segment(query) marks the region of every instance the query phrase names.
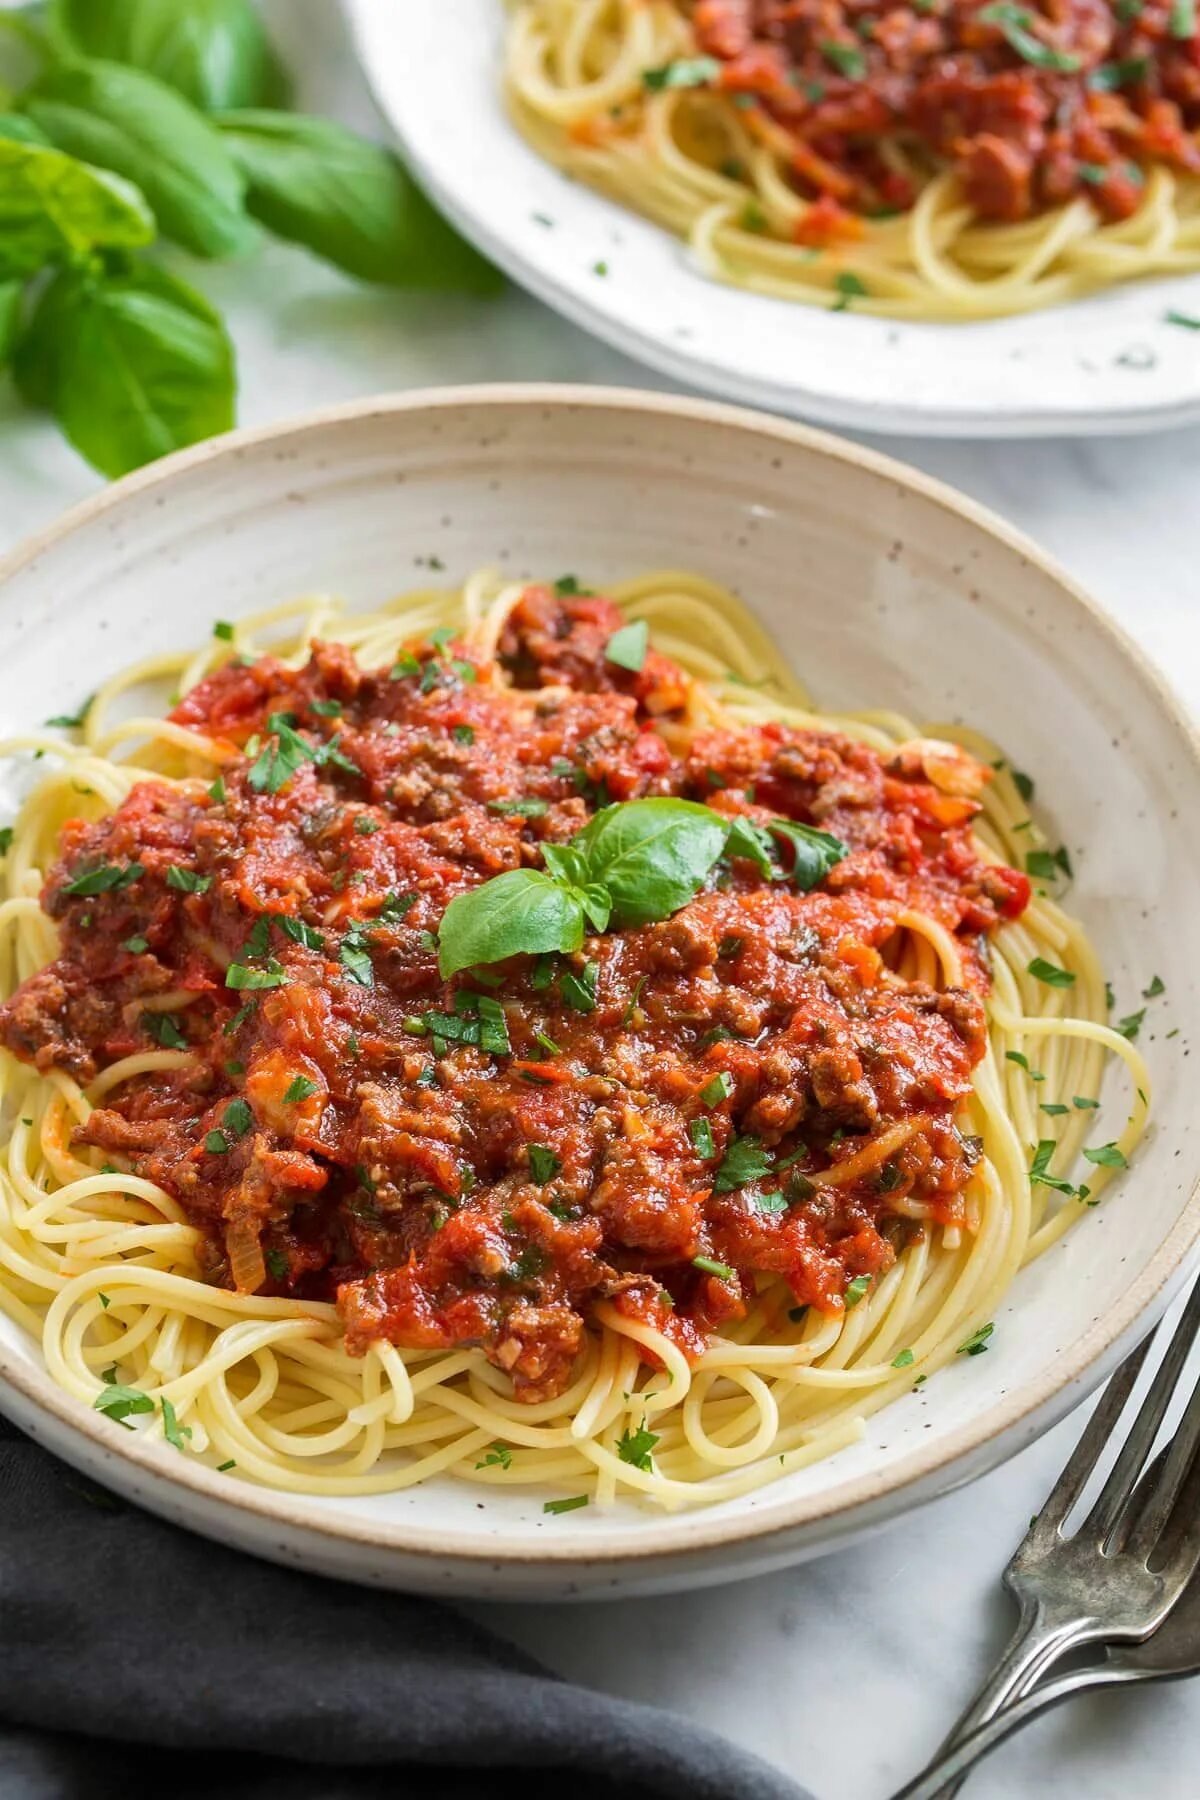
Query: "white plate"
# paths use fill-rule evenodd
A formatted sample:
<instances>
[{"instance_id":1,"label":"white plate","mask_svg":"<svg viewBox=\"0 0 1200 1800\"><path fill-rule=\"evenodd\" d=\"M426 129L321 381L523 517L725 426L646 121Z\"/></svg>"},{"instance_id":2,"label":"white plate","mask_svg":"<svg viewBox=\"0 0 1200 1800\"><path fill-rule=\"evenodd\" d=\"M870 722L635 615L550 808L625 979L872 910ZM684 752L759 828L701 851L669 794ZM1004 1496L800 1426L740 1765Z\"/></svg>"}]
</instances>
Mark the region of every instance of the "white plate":
<instances>
[{"instance_id":1,"label":"white plate","mask_svg":"<svg viewBox=\"0 0 1200 1800\"><path fill-rule=\"evenodd\" d=\"M1056 309L968 325L904 323L795 305L714 283L693 270L685 246L659 228L568 179L536 156L507 119L499 90L504 9L500 0L344 0L369 78L415 172L447 216L512 278L572 320L629 354L684 382L740 401L858 430L991 437L1129 432L1178 426L1200 419L1200 334L1164 322L1169 307L1200 314L1200 276L1135 283Z\"/></svg>"},{"instance_id":2,"label":"white plate","mask_svg":"<svg viewBox=\"0 0 1200 1800\"><path fill-rule=\"evenodd\" d=\"M682 561L740 590L819 697L833 706L896 707L919 719L963 717L1009 748L1036 778L1049 827L1069 844L1078 873L1070 901L1093 933L1123 1010L1156 972L1169 982L1143 1030L1155 1080L1154 1123L1132 1170L1065 1240L1021 1276L999 1311L989 1354L963 1359L869 1421L866 1438L835 1458L711 1510L666 1517L632 1503L547 1518L541 1494L493 1493L447 1479L403 1494L334 1502L258 1489L115 1426L52 1385L29 1338L0 1320L0 1405L64 1456L146 1505L223 1541L353 1578L441 1592L552 1597L661 1589L721 1580L816 1553L982 1471L1026 1444L1095 1383L1164 1301L1200 1222L1200 1125L1185 1050L1200 1039L1200 970L1191 952L1200 884L1200 761L1189 727L1136 650L1023 539L951 492L882 458L792 425L704 402L597 389L492 388L364 401L293 424L219 439L110 487L0 568L1 731L69 710L106 675L137 657L206 639L215 616L230 618L307 590L336 590L363 606L422 579L417 564L436 554L452 580L489 561L525 576L571 570L599 582ZM0 822L10 813L14 775L0 776Z\"/></svg>"}]
</instances>

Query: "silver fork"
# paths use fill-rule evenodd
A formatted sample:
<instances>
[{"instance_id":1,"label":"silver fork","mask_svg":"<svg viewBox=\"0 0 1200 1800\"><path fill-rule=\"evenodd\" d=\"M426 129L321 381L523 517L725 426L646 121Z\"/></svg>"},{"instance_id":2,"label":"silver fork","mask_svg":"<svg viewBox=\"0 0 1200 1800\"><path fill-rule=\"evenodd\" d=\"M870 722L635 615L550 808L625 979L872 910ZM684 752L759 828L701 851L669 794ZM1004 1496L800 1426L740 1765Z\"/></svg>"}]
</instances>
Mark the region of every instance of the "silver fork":
<instances>
[{"instance_id":1,"label":"silver fork","mask_svg":"<svg viewBox=\"0 0 1200 1800\"><path fill-rule=\"evenodd\" d=\"M1099 1494L1083 1522L1069 1538L1062 1530L1116 1429L1150 1347L1148 1338L1114 1374L1061 1476L1005 1571L1004 1583L1019 1605L1018 1624L1008 1647L926 1771L894 1796L894 1800L948 1800L959 1788L969 1766L1008 1733L980 1730L1029 1693L1043 1674L1066 1654L1090 1643L1141 1643L1160 1626L1200 1565L1200 1506L1188 1488L1200 1445L1200 1381L1194 1386L1171 1443L1142 1475L1200 1326L1200 1283L1192 1293L1148 1391Z\"/></svg>"}]
</instances>

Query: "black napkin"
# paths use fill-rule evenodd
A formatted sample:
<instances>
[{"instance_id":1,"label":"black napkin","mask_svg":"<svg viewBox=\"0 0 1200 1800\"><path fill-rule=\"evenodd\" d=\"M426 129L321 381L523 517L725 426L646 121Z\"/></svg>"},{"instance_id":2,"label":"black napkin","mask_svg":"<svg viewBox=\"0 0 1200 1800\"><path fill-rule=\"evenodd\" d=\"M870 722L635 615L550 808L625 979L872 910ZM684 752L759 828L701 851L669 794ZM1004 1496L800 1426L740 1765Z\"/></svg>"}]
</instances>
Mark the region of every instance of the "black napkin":
<instances>
[{"instance_id":1,"label":"black napkin","mask_svg":"<svg viewBox=\"0 0 1200 1800\"><path fill-rule=\"evenodd\" d=\"M343 1800L486 1800L509 1793L540 1800L807 1800L783 1774L677 1716L563 1683L512 1647L435 1602L360 1589L269 1565L181 1531L118 1500L60 1463L0 1419L0 1795L9 1800Z\"/></svg>"}]
</instances>

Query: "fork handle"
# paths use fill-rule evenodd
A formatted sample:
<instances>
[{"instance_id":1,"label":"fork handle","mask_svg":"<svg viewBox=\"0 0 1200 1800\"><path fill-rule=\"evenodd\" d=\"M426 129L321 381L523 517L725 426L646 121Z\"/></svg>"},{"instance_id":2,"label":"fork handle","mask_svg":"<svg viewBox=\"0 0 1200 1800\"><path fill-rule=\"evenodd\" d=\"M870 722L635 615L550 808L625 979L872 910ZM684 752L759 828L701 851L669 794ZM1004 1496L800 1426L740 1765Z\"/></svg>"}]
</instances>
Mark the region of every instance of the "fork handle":
<instances>
[{"instance_id":1,"label":"fork handle","mask_svg":"<svg viewBox=\"0 0 1200 1800\"><path fill-rule=\"evenodd\" d=\"M950 1760L954 1749L989 1724L1012 1702L1019 1703L1049 1666L1088 1637L1090 1621L1075 1616L1054 1620L1036 1603L1022 1604L1019 1622L1001 1658L946 1737L939 1753L944 1762ZM951 1800L962 1784L969 1761L957 1777L944 1778L939 1800ZM1052 1691L1049 1683L1041 1692Z\"/></svg>"},{"instance_id":2,"label":"fork handle","mask_svg":"<svg viewBox=\"0 0 1200 1800\"><path fill-rule=\"evenodd\" d=\"M912 1781L894 1794L891 1800L942 1800L956 1792L972 1768L1008 1737L1048 1709L1086 1689L1115 1685L1136 1678L1118 1667L1103 1663L1067 1672L1037 1687L957 1740Z\"/></svg>"}]
</instances>

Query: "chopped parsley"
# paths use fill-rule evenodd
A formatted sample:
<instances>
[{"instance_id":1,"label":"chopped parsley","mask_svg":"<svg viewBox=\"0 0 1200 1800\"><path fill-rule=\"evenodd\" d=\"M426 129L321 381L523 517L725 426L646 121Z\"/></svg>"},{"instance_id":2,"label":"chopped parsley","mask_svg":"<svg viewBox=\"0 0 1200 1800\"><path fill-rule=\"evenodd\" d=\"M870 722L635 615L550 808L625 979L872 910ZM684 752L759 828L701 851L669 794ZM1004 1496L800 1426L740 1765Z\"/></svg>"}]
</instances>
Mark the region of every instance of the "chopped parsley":
<instances>
[{"instance_id":1,"label":"chopped parsley","mask_svg":"<svg viewBox=\"0 0 1200 1800\"><path fill-rule=\"evenodd\" d=\"M824 38L819 45L821 53L829 64L847 79L857 81L862 80L866 73L866 61L864 53L859 47Z\"/></svg>"},{"instance_id":2,"label":"chopped parsley","mask_svg":"<svg viewBox=\"0 0 1200 1800\"><path fill-rule=\"evenodd\" d=\"M347 931L339 948L339 962L351 980L362 987L374 986L374 971L368 948L364 940L364 925L357 921Z\"/></svg>"},{"instance_id":3,"label":"chopped parsley","mask_svg":"<svg viewBox=\"0 0 1200 1800\"><path fill-rule=\"evenodd\" d=\"M560 989L563 1001L574 1010L586 1014L595 1010L598 978L598 965L588 962L578 976L569 970L561 976Z\"/></svg>"},{"instance_id":4,"label":"chopped parsley","mask_svg":"<svg viewBox=\"0 0 1200 1800\"><path fill-rule=\"evenodd\" d=\"M1059 988L1065 988L1074 985L1076 977L1074 972L1065 970L1039 956L1032 959L1027 966L1028 973L1036 979L1046 985Z\"/></svg>"},{"instance_id":5,"label":"chopped parsley","mask_svg":"<svg viewBox=\"0 0 1200 1800\"><path fill-rule=\"evenodd\" d=\"M700 1117L691 1121L688 1128L691 1142L698 1155L703 1159L710 1160L716 1155L716 1149L711 1126L707 1118Z\"/></svg>"},{"instance_id":6,"label":"chopped parsley","mask_svg":"<svg viewBox=\"0 0 1200 1800\"><path fill-rule=\"evenodd\" d=\"M1082 1153L1085 1159L1095 1165L1116 1168L1126 1168L1128 1165L1126 1157L1114 1141L1097 1147L1084 1147Z\"/></svg>"},{"instance_id":7,"label":"chopped parsley","mask_svg":"<svg viewBox=\"0 0 1200 1800\"><path fill-rule=\"evenodd\" d=\"M144 865L135 862L124 866L104 864L85 872L63 886L62 894L72 896L91 897L104 893L121 890L137 882L145 873Z\"/></svg>"},{"instance_id":8,"label":"chopped parsley","mask_svg":"<svg viewBox=\"0 0 1200 1800\"><path fill-rule=\"evenodd\" d=\"M905 1348L898 1352L896 1356L892 1359L891 1366L898 1369L911 1366L914 1361L914 1354L911 1348Z\"/></svg>"},{"instance_id":9,"label":"chopped parsley","mask_svg":"<svg viewBox=\"0 0 1200 1800\"><path fill-rule=\"evenodd\" d=\"M1071 1183L1062 1178L1049 1174L1049 1164L1058 1147L1056 1139L1041 1139L1037 1145L1029 1172L1031 1186L1044 1186L1070 1197L1075 1195L1076 1190Z\"/></svg>"},{"instance_id":10,"label":"chopped parsley","mask_svg":"<svg viewBox=\"0 0 1200 1800\"><path fill-rule=\"evenodd\" d=\"M511 1467L512 1459L512 1453L509 1447L499 1440L489 1446L487 1454L475 1465L476 1470L495 1466L505 1471Z\"/></svg>"},{"instance_id":11,"label":"chopped parsley","mask_svg":"<svg viewBox=\"0 0 1200 1800\"><path fill-rule=\"evenodd\" d=\"M755 1135L736 1136L732 1139L716 1172L713 1186L716 1193L730 1192L748 1183L762 1178L770 1171L771 1155L763 1147L760 1139Z\"/></svg>"},{"instance_id":12,"label":"chopped parsley","mask_svg":"<svg viewBox=\"0 0 1200 1800\"><path fill-rule=\"evenodd\" d=\"M180 1427L173 1403L164 1395L160 1401L165 1440L182 1452L185 1448L185 1440L192 1436L192 1428L188 1426Z\"/></svg>"},{"instance_id":13,"label":"chopped parsley","mask_svg":"<svg viewBox=\"0 0 1200 1800\"><path fill-rule=\"evenodd\" d=\"M199 894L205 893L212 886L212 876L199 876L195 871L189 870L175 864L170 864L166 873L166 885L178 891Z\"/></svg>"},{"instance_id":14,"label":"chopped parsley","mask_svg":"<svg viewBox=\"0 0 1200 1800\"><path fill-rule=\"evenodd\" d=\"M209 1154L220 1155L227 1154L231 1147L228 1137L221 1129L213 1129L208 1132L203 1140L205 1149Z\"/></svg>"},{"instance_id":15,"label":"chopped parsley","mask_svg":"<svg viewBox=\"0 0 1200 1800\"><path fill-rule=\"evenodd\" d=\"M644 1471L650 1471L652 1467L652 1453L660 1437L647 1429L644 1418L641 1427L635 1432L626 1431L617 1442L617 1454L624 1463Z\"/></svg>"},{"instance_id":16,"label":"chopped parsley","mask_svg":"<svg viewBox=\"0 0 1200 1800\"><path fill-rule=\"evenodd\" d=\"M1136 1012L1124 1017L1115 1025L1114 1029L1129 1041L1134 1041L1138 1036L1147 1011L1144 1007Z\"/></svg>"},{"instance_id":17,"label":"chopped parsley","mask_svg":"<svg viewBox=\"0 0 1200 1800\"><path fill-rule=\"evenodd\" d=\"M224 620L217 620L214 624L212 630L213 636L222 641L229 642L234 639L234 627L232 623Z\"/></svg>"},{"instance_id":18,"label":"chopped parsley","mask_svg":"<svg viewBox=\"0 0 1200 1800\"><path fill-rule=\"evenodd\" d=\"M995 25L1013 50L1027 63L1042 70L1073 73L1081 67L1081 58L1073 53L1060 51L1042 41L1031 29L1038 20L1038 15L1009 0L993 0L992 4L984 6L974 17L980 22Z\"/></svg>"},{"instance_id":19,"label":"chopped parsley","mask_svg":"<svg viewBox=\"0 0 1200 1800\"><path fill-rule=\"evenodd\" d=\"M578 1495L572 1497L548 1501L543 1504L543 1513L557 1515L573 1511L588 1505L590 1498L586 1495Z\"/></svg>"},{"instance_id":20,"label":"chopped parsley","mask_svg":"<svg viewBox=\"0 0 1200 1800\"><path fill-rule=\"evenodd\" d=\"M1005 1058L1022 1068L1034 1082L1040 1082L1046 1079L1043 1072L1032 1069L1026 1056L1022 1053L1014 1051L1005 1051Z\"/></svg>"},{"instance_id":21,"label":"chopped parsley","mask_svg":"<svg viewBox=\"0 0 1200 1800\"><path fill-rule=\"evenodd\" d=\"M562 1165L561 1160L556 1153L547 1147L539 1144L531 1144L528 1149L529 1172L532 1180L539 1185L544 1185L561 1172Z\"/></svg>"},{"instance_id":22,"label":"chopped parsley","mask_svg":"<svg viewBox=\"0 0 1200 1800\"><path fill-rule=\"evenodd\" d=\"M181 1029L177 1019L169 1013L142 1012L142 1022L149 1034L165 1048L179 1050L189 1048L188 1040Z\"/></svg>"},{"instance_id":23,"label":"chopped parsley","mask_svg":"<svg viewBox=\"0 0 1200 1800\"><path fill-rule=\"evenodd\" d=\"M693 58L681 58L663 66L642 70L642 83L648 90L653 91L701 86L717 80L721 72L721 63L713 57L702 56Z\"/></svg>"},{"instance_id":24,"label":"chopped parsley","mask_svg":"<svg viewBox=\"0 0 1200 1800\"><path fill-rule=\"evenodd\" d=\"M265 968L253 968L238 962L231 963L226 971L226 987L235 990L263 990L272 989L285 985L288 979L286 972L274 958L269 958Z\"/></svg>"},{"instance_id":25,"label":"chopped parsley","mask_svg":"<svg viewBox=\"0 0 1200 1800\"><path fill-rule=\"evenodd\" d=\"M144 936L134 935L122 942L121 948L134 955L145 953L149 948L148 940Z\"/></svg>"},{"instance_id":26,"label":"chopped parsley","mask_svg":"<svg viewBox=\"0 0 1200 1800\"><path fill-rule=\"evenodd\" d=\"M254 1122L252 1110L245 1099L238 1097L229 1102L222 1116L222 1126L226 1133L231 1133L236 1139L244 1136L251 1128Z\"/></svg>"},{"instance_id":27,"label":"chopped parsley","mask_svg":"<svg viewBox=\"0 0 1200 1800\"><path fill-rule=\"evenodd\" d=\"M1149 1000L1158 997L1165 992L1165 984L1159 976L1155 975L1148 986L1142 990L1142 999Z\"/></svg>"},{"instance_id":28,"label":"chopped parsley","mask_svg":"<svg viewBox=\"0 0 1200 1800\"><path fill-rule=\"evenodd\" d=\"M547 812L549 803L546 799L537 797L513 797L492 800L487 803L487 810L499 816L523 816L527 818L541 817Z\"/></svg>"},{"instance_id":29,"label":"chopped parsley","mask_svg":"<svg viewBox=\"0 0 1200 1800\"><path fill-rule=\"evenodd\" d=\"M977 1328L957 1349L956 1354L971 1356L975 1356L985 1353L988 1348L988 1341L994 1333L994 1322L988 1322Z\"/></svg>"},{"instance_id":30,"label":"chopped parsley","mask_svg":"<svg viewBox=\"0 0 1200 1800\"><path fill-rule=\"evenodd\" d=\"M475 739L475 728L469 724L458 724L453 727L452 736L457 743L468 746L473 744Z\"/></svg>"},{"instance_id":31,"label":"chopped parsley","mask_svg":"<svg viewBox=\"0 0 1200 1800\"><path fill-rule=\"evenodd\" d=\"M729 1073L723 1071L711 1078L700 1090L700 1098L706 1106L713 1107L719 1105L733 1092L735 1084L734 1079Z\"/></svg>"},{"instance_id":32,"label":"chopped parsley","mask_svg":"<svg viewBox=\"0 0 1200 1800\"><path fill-rule=\"evenodd\" d=\"M305 1100L318 1091L318 1084L303 1075L297 1075L290 1083L283 1096L284 1104L297 1104Z\"/></svg>"},{"instance_id":33,"label":"chopped parsley","mask_svg":"<svg viewBox=\"0 0 1200 1800\"><path fill-rule=\"evenodd\" d=\"M833 308L834 312L847 310L852 299L869 297L869 290L860 277L850 271L841 271L836 275L834 283L838 296Z\"/></svg>"},{"instance_id":34,"label":"chopped parsley","mask_svg":"<svg viewBox=\"0 0 1200 1800\"><path fill-rule=\"evenodd\" d=\"M865 1274L854 1277L848 1284L843 1296L844 1307L848 1310L852 1309L863 1299L871 1287L873 1277Z\"/></svg>"},{"instance_id":35,"label":"chopped parsley","mask_svg":"<svg viewBox=\"0 0 1200 1800\"><path fill-rule=\"evenodd\" d=\"M93 1402L94 1409L102 1412L117 1422L125 1422L130 1415L154 1413L155 1405L150 1396L139 1390L109 1381L106 1373L104 1387Z\"/></svg>"}]
</instances>

